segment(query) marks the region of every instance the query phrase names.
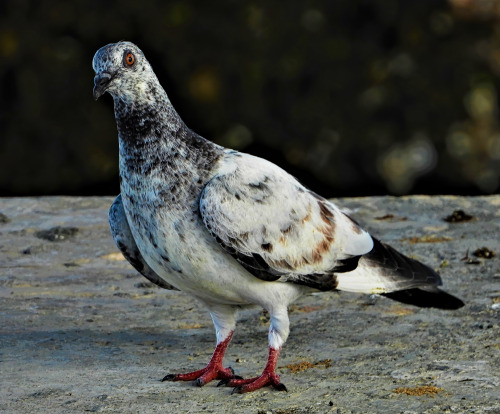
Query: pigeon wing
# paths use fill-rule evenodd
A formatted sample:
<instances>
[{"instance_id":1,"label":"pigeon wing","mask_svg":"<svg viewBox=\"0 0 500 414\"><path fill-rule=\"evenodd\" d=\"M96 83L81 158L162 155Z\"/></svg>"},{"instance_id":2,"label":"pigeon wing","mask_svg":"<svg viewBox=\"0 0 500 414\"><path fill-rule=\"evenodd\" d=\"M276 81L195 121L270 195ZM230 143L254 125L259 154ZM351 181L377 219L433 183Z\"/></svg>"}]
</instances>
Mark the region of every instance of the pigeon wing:
<instances>
[{"instance_id":1,"label":"pigeon wing","mask_svg":"<svg viewBox=\"0 0 500 414\"><path fill-rule=\"evenodd\" d=\"M109 213L108 217L112 236L118 248L126 259L136 270L153 283L163 288L171 290L178 290L168 283L157 274L145 261L136 244L130 229L125 213L120 195L118 195L109 209Z\"/></svg>"},{"instance_id":2,"label":"pigeon wing","mask_svg":"<svg viewBox=\"0 0 500 414\"><path fill-rule=\"evenodd\" d=\"M372 237L332 203L305 188L293 177L275 165L263 159L240 153L227 153L222 161L217 175L213 177L203 190L200 200L200 211L204 224L217 242L255 276L265 280L289 281L327 290L334 288L335 278L332 272L346 272L356 268L359 257L369 252L373 246Z\"/></svg>"}]
</instances>

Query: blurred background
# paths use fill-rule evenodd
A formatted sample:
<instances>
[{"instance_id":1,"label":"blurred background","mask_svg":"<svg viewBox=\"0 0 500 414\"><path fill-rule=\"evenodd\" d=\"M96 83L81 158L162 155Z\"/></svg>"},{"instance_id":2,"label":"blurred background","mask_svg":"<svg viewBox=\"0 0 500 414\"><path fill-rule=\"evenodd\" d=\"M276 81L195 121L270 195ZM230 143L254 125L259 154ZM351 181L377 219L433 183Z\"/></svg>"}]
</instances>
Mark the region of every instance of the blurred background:
<instances>
[{"instance_id":1,"label":"blurred background","mask_svg":"<svg viewBox=\"0 0 500 414\"><path fill-rule=\"evenodd\" d=\"M125 39L141 46L178 112L190 128L217 143L269 159L291 172L309 187L327 197L384 194L486 194L498 192L500 183L500 126L498 120L498 95L500 88L500 2L493 0L397 0L235 1L204 2L191 0L164 1L2 0L0 7L0 196L16 196L50 194L87 195L110 195L118 193L118 144L111 97L107 95L95 103L92 98L93 74L91 63L95 51L103 45Z\"/></svg>"}]
</instances>

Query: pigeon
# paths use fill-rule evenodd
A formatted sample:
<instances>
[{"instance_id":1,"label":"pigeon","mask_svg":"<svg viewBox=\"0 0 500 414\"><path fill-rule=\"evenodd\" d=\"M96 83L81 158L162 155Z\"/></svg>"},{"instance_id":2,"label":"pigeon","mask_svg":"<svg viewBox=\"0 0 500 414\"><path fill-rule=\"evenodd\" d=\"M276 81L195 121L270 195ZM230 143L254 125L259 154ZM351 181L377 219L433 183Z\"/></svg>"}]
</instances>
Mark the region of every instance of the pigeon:
<instances>
[{"instance_id":1,"label":"pigeon","mask_svg":"<svg viewBox=\"0 0 500 414\"><path fill-rule=\"evenodd\" d=\"M135 269L153 283L163 288L180 290L203 304L210 314L216 331L216 348L206 367L192 372L167 374L162 381L193 381L195 385L202 386L214 380L238 393L245 393L268 387L283 391L287 390L276 371L279 354L289 334L288 306L302 296L320 291L347 291L384 295L390 299L417 306L455 310L464 305L462 301L438 288L442 283L439 275L429 267L400 253L372 236L349 214L330 201L308 189L287 172L267 160L220 146L202 137L187 127L174 108L142 51L133 43L121 41L103 47L96 52L92 64L95 72L93 96L96 100L107 91L113 97L119 142L120 193L109 210L109 222L113 238L118 248ZM224 354L233 336L238 310L256 306L261 307L269 312L268 359L261 375L243 380L223 364Z\"/></svg>"}]
</instances>

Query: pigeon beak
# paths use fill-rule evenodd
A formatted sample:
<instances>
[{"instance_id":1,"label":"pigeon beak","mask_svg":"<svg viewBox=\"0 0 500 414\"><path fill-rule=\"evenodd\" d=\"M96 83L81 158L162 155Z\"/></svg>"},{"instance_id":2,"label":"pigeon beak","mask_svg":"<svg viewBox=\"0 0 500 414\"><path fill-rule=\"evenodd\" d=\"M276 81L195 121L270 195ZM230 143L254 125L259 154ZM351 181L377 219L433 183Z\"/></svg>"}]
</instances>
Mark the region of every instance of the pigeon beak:
<instances>
[{"instance_id":1,"label":"pigeon beak","mask_svg":"<svg viewBox=\"0 0 500 414\"><path fill-rule=\"evenodd\" d=\"M109 84L112 79L112 75L106 72L102 72L97 74L94 79L93 97L96 100L105 93Z\"/></svg>"}]
</instances>

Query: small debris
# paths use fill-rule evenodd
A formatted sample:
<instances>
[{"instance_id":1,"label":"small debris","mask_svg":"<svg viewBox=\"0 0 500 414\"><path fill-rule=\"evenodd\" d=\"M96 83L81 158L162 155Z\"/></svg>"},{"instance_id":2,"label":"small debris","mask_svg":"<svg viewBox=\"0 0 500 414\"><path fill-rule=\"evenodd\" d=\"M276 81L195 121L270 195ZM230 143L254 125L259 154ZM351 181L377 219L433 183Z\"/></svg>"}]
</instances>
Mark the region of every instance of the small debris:
<instances>
[{"instance_id":1,"label":"small debris","mask_svg":"<svg viewBox=\"0 0 500 414\"><path fill-rule=\"evenodd\" d=\"M469 257L469 249L467 249L467 250L464 257L460 259L462 260L460 261L464 261L467 263L465 264L479 265L481 262L479 260L475 259Z\"/></svg>"},{"instance_id":2,"label":"small debris","mask_svg":"<svg viewBox=\"0 0 500 414\"><path fill-rule=\"evenodd\" d=\"M0 213L0 224L4 224L10 222L10 220L4 213Z\"/></svg>"},{"instance_id":3,"label":"small debris","mask_svg":"<svg viewBox=\"0 0 500 414\"><path fill-rule=\"evenodd\" d=\"M119 297L123 297L128 298L132 297L132 295L128 293L124 292L117 292L113 293L113 296Z\"/></svg>"},{"instance_id":4,"label":"small debris","mask_svg":"<svg viewBox=\"0 0 500 414\"><path fill-rule=\"evenodd\" d=\"M158 287L154 284L150 282L139 282L135 284L134 287L141 289L148 289L154 288Z\"/></svg>"},{"instance_id":5,"label":"small debris","mask_svg":"<svg viewBox=\"0 0 500 414\"><path fill-rule=\"evenodd\" d=\"M452 214L443 219L445 220L444 221L452 223L464 222L472 220L474 217L466 213L462 210L455 210Z\"/></svg>"},{"instance_id":6,"label":"small debris","mask_svg":"<svg viewBox=\"0 0 500 414\"><path fill-rule=\"evenodd\" d=\"M442 261L440 265L440 268L444 268L449 266L449 261L446 259Z\"/></svg>"},{"instance_id":7,"label":"small debris","mask_svg":"<svg viewBox=\"0 0 500 414\"><path fill-rule=\"evenodd\" d=\"M203 325L198 323L182 323L177 326L177 329L187 330L194 329L198 329L203 328Z\"/></svg>"},{"instance_id":8,"label":"small debris","mask_svg":"<svg viewBox=\"0 0 500 414\"><path fill-rule=\"evenodd\" d=\"M420 386L418 387L402 387L396 388L393 392L397 394L403 394L415 396L422 396L426 395L435 396L444 390L435 386Z\"/></svg>"},{"instance_id":9,"label":"small debris","mask_svg":"<svg viewBox=\"0 0 500 414\"><path fill-rule=\"evenodd\" d=\"M53 242L58 241L64 241L73 236L80 230L75 227L64 227L58 226L45 230L41 230L35 233L35 237Z\"/></svg>"},{"instance_id":10,"label":"small debris","mask_svg":"<svg viewBox=\"0 0 500 414\"><path fill-rule=\"evenodd\" d=\"M495 253L486 247L482 247L482 248L477 249L472 253L474 256L486 259L490 259L494 257L495 257Z\"/></svg>"},{"instance_id":11,"label":"small debris","mask_svg":"<svg viewBox=\"0 0 500 414\"><path fill-rule=\"evenodd\" d=\"M402 239L402 241L408 241L412 244L421 243L436 243L440 242L451 241L452 239L451 237L445 236L430 235L426 235L426 236L417 237L417 236Z\"/></svg>"},{"instance_id":12,"label":"small debris","mask_svg":"<svg viewBox=\"0 0 500 414\"><path fill-rule=\"evenodd\" d=\"M308 412L307 409L292 407L293 408L278 409L270 411L271 410L265 410L267 411L261 410L256 413L258 414L300 414Z\"/></svg>"},{"instance_id":13,"label":"small debris","mask_svg":"<svg viewBox=\"0 0 500 414\"><path fill-rule=\"evenodd\" d=\"M394 215L392 214L387 214L383 216L375 217L376 220L384 220L393 219L394 217Z\"/></svg>"},{"instance_id":14,"label":"small debris","mask_svg":"<svg viewBox=\"0 0 500 414\"><path fill-rule=\"evenodd\" d=\"M46 248L42 243L41 245L35 246L30 246L22 250L22 254L28 255L32 254L36 254L44 252L46 249Z\"/></svg>"},{"instance_id":15,"label":"small debris","mask_svg":"<svg viewBox=\"0 0 500 414\"><path fill-rule=\"evenodd\" d=\"M122 261L126 260L122 253L118 252L114 252L112 253L106 254L100 257L103 259L113 261Z\"/></svg>"},{"instance_id":16,"label":"small debris","mask_svg":"<svg viewBox=\"0 0 500 414\"><path fill-rule=\"evenodd\" d=\"M292 374L293 373L304 371L314 367L323 366L327 368L331 367L331 359L326 359L316 362L302 361L300 362L286 365L286 368L288 368Z\"/></svg>"},{"instance_id":17,"label":"small debris","mask_svg":"<svg viewBox=\"0 0 500 414\"><path fill-rule=\"evenodd\" d=\"M395 216L392 214L387 214L383 216L375 217L375 220L383 220L400 221L406 221L408 220L407 217L399 217Z\"/></svg>"},{"instance_id":18,"label":"small debris","mask_svg":"<svg viewBox=\"0 0 500 414\"><path fill-rule=\"evenodd\" d=\"M387 314L402 316L410 315L415 313L415 309L397 305L394 305L385 312Z\"/></svg>"},{"instance_id":19,"label":"small debris","mask_svg":"<svg viewBox=\"0 0 500 414\"><path fill-rule=\"evenodd\" d=\"M322 307L318 306L301 306L293 305L289 307L289 313L298 313L296 312L304 313L308 313L316 311L322 309Z\"/></svg>"},{"instance_id":20,"label":"small debris","mask_svg":"<svg viewBox=\"0 0 500 414\"><path fill-rule=\"evenodd\" d=\"M365 302L364 300L361 304L361 306L369 307L367 306L374 306L377 302L380 297L380 295L376 293L374 293L367 296L365 296Z\"/></svg>"}]
</instances>

